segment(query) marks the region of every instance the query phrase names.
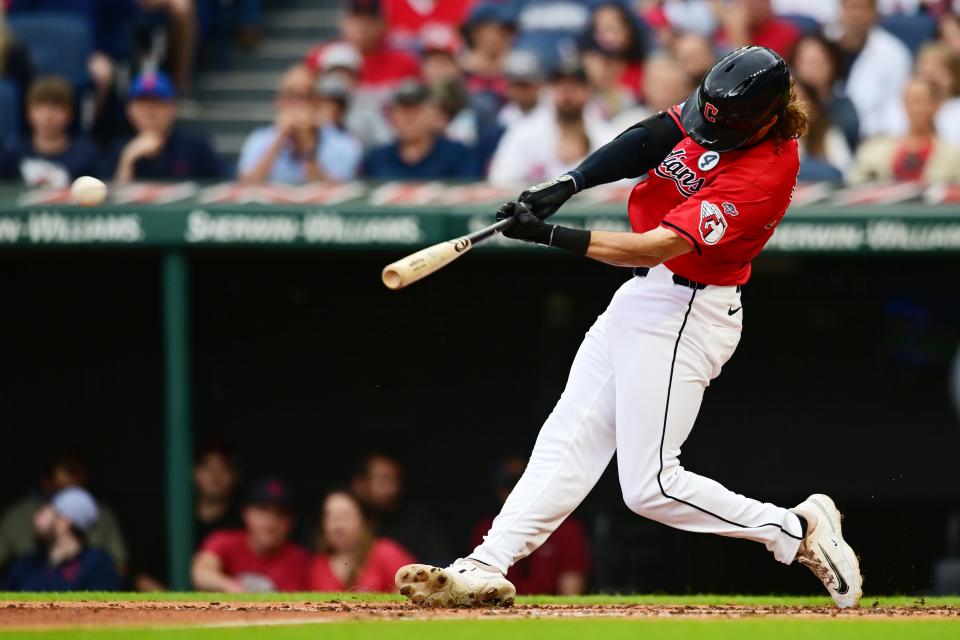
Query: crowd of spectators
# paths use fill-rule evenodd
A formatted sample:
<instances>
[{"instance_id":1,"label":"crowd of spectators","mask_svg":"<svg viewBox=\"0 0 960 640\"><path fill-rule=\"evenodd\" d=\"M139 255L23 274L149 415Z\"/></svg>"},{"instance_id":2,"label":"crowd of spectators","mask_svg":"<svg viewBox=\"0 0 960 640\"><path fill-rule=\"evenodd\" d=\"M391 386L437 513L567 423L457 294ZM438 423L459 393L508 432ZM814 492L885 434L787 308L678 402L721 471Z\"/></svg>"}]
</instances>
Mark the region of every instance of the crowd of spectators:
<instances>
[{"instance_id":1,"label":"crowd of spectators","mask_svg":"<svg viewBox=\"0 0 960 640\"><path fill-rule=\"evenodd\" d=\"M278 477L255 478L246 483L232 451L216 441L198 449L193 466L194 495L193 532L196 549L190 572L196 590L225 592L308 591L393 592L396 569L412 562L443 564L453 559L448 530L432 511L407 492L403 467L396 458L376 451L359 460L352 478L327 492L315 507L303 511L289 483ZM137 589L143 591L165 590L165 580L129 560L121 528L111 509L96 500L86 488L88 473L85 463L75 453L56 455L40 476L36 489L0 513L0 590L56 591ZM511 573L521 593L584 593L588 587L591 563L589 543L582 523L570 517L543 548L519 564ZM490 493L502 504L525 467L524 459L509 458L495 468ZM471 538L456 542L458 550L479 543L493 519L479 511Z\"/></svg>"},{"instance_id":2,"label":"crowd of spectators","mask_svg":"<svg viewBox=\"0 0 960 640\"><path fill-rule=\"evenodd\" d=\"M750 43L771 47L789 60L796 83L812 117L810 130L802 141L801 179L856 183L868 180L954 180L953 163L960 137L960 3L950 0L490 0L342 0L337 15L338 38L318 43L278 77L274 123L249 132L236 166L225 166L203 135L190 134L176 125L179 99L190 93L198 34L208 34L227 9L244 45L255 46L259 1L151 0L7 0L5 11L12 15L70 8L89 22L94 44L88 66L89 87L32 72L29 47L4 26L0 3L0 75L24 95L23 139L6 142L0 158L0 177L33 185L62 186L81 173L118 181L230 178L249 183L300 184L313 181L454 179L523 184L563 173L590 152L644 117L685 100L711 65L727 51Z\"/></svg>"}]
</instances>

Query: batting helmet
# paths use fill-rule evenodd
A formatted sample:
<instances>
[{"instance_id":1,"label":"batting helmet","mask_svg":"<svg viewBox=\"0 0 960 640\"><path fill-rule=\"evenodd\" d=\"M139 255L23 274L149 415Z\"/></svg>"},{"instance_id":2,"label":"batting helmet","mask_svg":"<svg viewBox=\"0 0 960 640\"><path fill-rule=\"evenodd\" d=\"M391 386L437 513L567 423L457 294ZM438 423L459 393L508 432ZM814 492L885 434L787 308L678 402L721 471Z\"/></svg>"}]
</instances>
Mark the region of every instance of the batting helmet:
<instances>
[{"instance_id":1,"label":"batting helmet","mask_svg":"<svg viewBox=\"0 0 960 640\"><path fill-rule=\"evenodd\" d=\"M713 66L683 106L681 121L688 135L705 148L721 152L737 149L753 136L777 113L788 103L790 91L790 75L786 63L778 54L767 48L758 46L746 46L730 53Z\"/></svg>"}]
</instances>

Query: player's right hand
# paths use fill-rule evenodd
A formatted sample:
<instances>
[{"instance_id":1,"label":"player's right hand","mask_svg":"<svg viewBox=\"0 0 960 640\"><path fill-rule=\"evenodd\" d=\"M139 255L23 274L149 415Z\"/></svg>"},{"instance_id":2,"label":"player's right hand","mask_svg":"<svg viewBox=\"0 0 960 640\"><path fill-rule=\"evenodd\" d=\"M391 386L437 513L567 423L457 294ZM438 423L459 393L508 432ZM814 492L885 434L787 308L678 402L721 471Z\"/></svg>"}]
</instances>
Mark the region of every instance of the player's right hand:
<instances>
[{"instance_id":1,"label":"player's right hand","mask_svg":"<svg viewBox=\"0 0 960 640\"><path fill-rule=\"evenodd\" d=\"M517 201L529 205L531 213L541 220L544 220L555 213L564 203L578 191L575 179L570 174L565 174L552 180L529 187L520 194Z\"/></svg>"}]
</instances>

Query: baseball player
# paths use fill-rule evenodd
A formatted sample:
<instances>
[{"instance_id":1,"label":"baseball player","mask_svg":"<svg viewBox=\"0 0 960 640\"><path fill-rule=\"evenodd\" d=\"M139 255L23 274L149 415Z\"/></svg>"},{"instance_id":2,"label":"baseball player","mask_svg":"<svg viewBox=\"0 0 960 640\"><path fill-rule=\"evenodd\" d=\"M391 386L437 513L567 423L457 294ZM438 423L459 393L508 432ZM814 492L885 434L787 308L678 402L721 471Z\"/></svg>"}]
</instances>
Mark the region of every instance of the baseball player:
<instances>
[{"instance_id":1,"label":"baseball player","mask_svg":"<svg viewBox=\"0 0 960 640\"><path fill-rule=\"evenodd\" d=\"M397 571L397 587L414 602L438 606L510 605L516 590L505 577L510 566L538 548L591 490L617 450L620 485L626 504L634 513L680 529L759 541L783 564L797 561L814 571L840 608L858 605L863 591L858 559L841 535L841 516L830 497L817 493L791 509L750 499L680 466L680 448L692 430L705 389L733 353L740 339L743 313L740 288L750 279L751 262L770 238L789 205L799 166L797 139L807 126L784 60L767 48L752 46L733 51L714 66L684 104L640 122L586 159L576 170L523 192L517 202L502 206L496 217L517 219L508 237L562 249L613 265L633 267L633 277L621 287L585 337L572 366L566 389L540 432L527 468L482 542L469 556L445 568L411 564ZM628 208L633 234L579 230L543 222L571 196L586 187L645 175L630 193Z\"/></svg>"}]
</instances>

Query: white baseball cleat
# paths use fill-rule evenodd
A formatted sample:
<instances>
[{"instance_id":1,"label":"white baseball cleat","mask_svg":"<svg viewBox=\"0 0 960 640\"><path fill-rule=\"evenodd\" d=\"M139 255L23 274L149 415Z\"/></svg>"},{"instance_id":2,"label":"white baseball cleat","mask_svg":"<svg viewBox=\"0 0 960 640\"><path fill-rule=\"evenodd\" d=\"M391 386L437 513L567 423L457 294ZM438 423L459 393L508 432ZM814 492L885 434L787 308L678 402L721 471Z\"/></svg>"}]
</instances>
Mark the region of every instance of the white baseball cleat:
<instances>
[{"instance_id":1,"label":"white baseball cleat","mask_svg":"<svg viewBox=\"0 0 960 640\"><path fill-rule=\"evenodd\" d=\"M831 498L822 494L814 494L791 511L805 518L808 524L808 531L798 550L797 561L810 569L822 582L839 608L858 607L862 596L862 577L857 556L842 537L841 528L842 517Z\"/></svg>"},{"instance_id":2,"label":"white baseball cleat","mask_svg":"<svg viewBox=\"0 0 960 640\"><path fill-rule=\"evenodd\" d=\"M401 594L409 598L412 604L443 608L495 606L509 607L513 605L516 592L515 587L498 571L485 569L472 560L459 559L447 568L442 568L421 564L412 564L399 568L394 581Z\"/></svg>"}]
</instances>

